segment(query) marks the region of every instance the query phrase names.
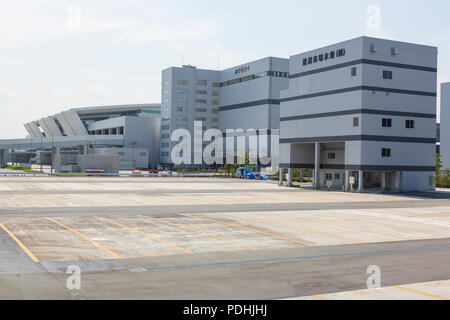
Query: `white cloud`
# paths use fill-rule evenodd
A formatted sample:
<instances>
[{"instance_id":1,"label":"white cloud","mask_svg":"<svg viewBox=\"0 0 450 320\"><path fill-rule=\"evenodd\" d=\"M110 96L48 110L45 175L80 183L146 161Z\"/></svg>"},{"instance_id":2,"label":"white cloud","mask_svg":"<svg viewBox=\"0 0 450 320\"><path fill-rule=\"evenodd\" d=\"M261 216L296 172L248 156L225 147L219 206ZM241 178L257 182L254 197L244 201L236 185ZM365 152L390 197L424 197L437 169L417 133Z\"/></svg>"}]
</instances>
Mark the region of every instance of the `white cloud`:
<instances>
[{"instance_id":1,"label":"white cloud","mask_svg":"<svg viewBox=\"0 0 450 320\"><path fill-rule=\"evenodd\" d=\"M0 97L4 97L12 99L21 99L22 97L19 93L14 90L4 86L0 86Z\"/></svg>"}]
</instances>

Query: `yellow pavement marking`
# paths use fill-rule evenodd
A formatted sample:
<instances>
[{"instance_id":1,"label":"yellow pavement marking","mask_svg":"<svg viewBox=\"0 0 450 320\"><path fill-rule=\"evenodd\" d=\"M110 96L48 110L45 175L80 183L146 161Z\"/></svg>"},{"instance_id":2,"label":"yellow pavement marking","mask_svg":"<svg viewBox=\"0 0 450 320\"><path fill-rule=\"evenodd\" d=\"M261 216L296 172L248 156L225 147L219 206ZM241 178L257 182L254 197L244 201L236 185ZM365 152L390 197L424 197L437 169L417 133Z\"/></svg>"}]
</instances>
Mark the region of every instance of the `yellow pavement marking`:
<instances>
[{"instance_id":1,"label":"yellow pavement marking","mask_svg":"<svg viewBox=\"0 0 450 320\"><path fill-rule=\"evenodd\" d=\"M64 203L55 199L52 199L51 196L47 195L42 195L42 197L46 199L48 201L53 203L54 204L55 204L60 207L64 207L68 206Z\"/></svg>"},{"instance_id":2,"label":"yellow pavement marking","mask_svg":"<svg viewBox=\"0 0 450 320\"><path fill-rule=\"evenodd\" d=\"M318 231L307 227L304 227L276 221L254 218L249 218L243 215L240 215L231 213L227 213L225 214L238 216L251 221L258 221L285 226L289 228L298 229L308 231L314 233L321 234L330 237L338 238L340 239L354 241L352 242L364 243L364 241L359 240L348 237L338 235L330 233ZM267 213L263 213L266 215L271 215L279 217L279 216L273 214Z\"/></svg>"},{"instance_id":3,"label":"yellow pavement marking","mask_svg":"<svg viewBox=\"0 0 450 320\"><path fill-rule=\"evenodd\" d=\"M39 261L37 258L24 244L10 231L2 224L0 222L0 227L6 232L7 232L12 239L20 246L23 250L34 262L38 263Z\"/></svg>"},{"instance_id":4,"label":"yellow pavement marking","mask_svg":"<svg viewBox=\"0 0 450 320\"><path fill-rule=\"evenodd\" d=\"M421 294L443 300L450 300L449 298L447 298L436 295L421 291L405 287L401 286L395 286L395 287L400 289L409 291Z\"/></svg>"},{"instance_id":5,"label":"yellow pavement marking","mask_svg":"<svg viewBox=\"0 0 450 320\"><path fill-rule=\"evenodd\" d=\"M284 240L301 244L308 246L314 246L314 244L304 242L290 238L284 236L278 235L263 231L252 228L249 228L241 225L229 223L222 221L213 219L205 218L197 216L182 214L184 216L197 218L201 220L209 221L226 225L239 228L250 231L263 234L272 237Z\"/></svg>"},{"instance_id":6,"label":"yellow pavement marking","mask_svg":"<svg viewBox=\"0 0 450 320\"><path fill-rule=\"evenodd\" d=\"M170 243L152 235L146 233L139 230L120 223L118 223L108 219L99 217L97 216L93 216L98 219L109 223L115 225L119 226L123 228L137 232L147 237L152 239L170 246L178 249L184 252L191 254L195 254L195 252L185 249L177 245Z\"/></svg>"},{"instance_id":7,"label":"yellow pavement marking","mask_svg":"<svg viewBox=\"0 0 450 320\"><path fill-rule=\"evenodd\" d=\"M318 299L318 300L322 300L326 301L331 300L327 298L319 295L314 295L312 296Z\"/></svg>"},{"instance_id":8,"label":"yellow pavement marking","mask_svg":"<svg viewBox=\"0 0 450 320\"><path fill-rule=\"evenodd\" d=\"M6 194L4 196L17 205L22 208L26 208L27 207L20 202L21 201L16 200L13 196Z\"/></svg>"},{"instance_id":9,"label":"yellow pavement marking","mask_svg":"<svg viewBox=\"0 0 450 320\"><path fill-rule=\"evenodd\" d=\"M179 224L167 221L160 219L138 215L141 217L153 220L178 227L198 232L205 235L221 240L227 242L241 246L245 247L252 250L260 250L256 248L248 245L243 244L239 242L235 241L216 235L209 232L202 231L202 230Z\"/></svg>"},{"instance_id":10,"label":"yellow pavement marking","mask_svg":"<svg viewBox=\"0 0 450 320\"><path fill-rule=\"evenodd\" d=\"M95 241L91 239L87 236L76 230L72 229L69 227L55 220L48 217L46 217L46 219L70 231L78 235L86 240L90 242L94 245L110 254L118 259L122 259L122 257L111 250L108 249L101 245Z\"/></svg>"},{"instance_id":11,"label":"yellow pavement marking","mask_svg":"<svg viewBox=\"0 0 450 320\"><path fill-rule=\"evenodd\" d=\"M323 220L315 219L304 219L304 221L308 222L308 221L312 222L321 223L332 225L338 227L352 229L358 231L364 232L368 232L381 235L390 237L391 238L398 238L404 240L415 240L412 238L406 237L402 237L393 235L379 231L376 231L347 226L342 225ZM262 214L269 214L283 218L289 218L289 216L279 215L280 214L267 213L263 212ZM326 217L332 217L334 216L326 215Z\"/></svg>"},{"instance_id":12,"label":"yellow pavement marking","mask_svg":"<svg viewBox=\"0 0 450 320\"><path fill-rule=\"evenodd\" d=\"M389 237L390 238L394 238L405 240L415 240L412 238L402 236L398 236L390 234L383 232L370 230L347 226L330 222L328 221L313 219L308 219L305 221L308 221L333 225L337 227L346 228L352 230L360 231L363 232L367 232L380 235Z\"/></svg>"},{"instance_id":13,"label":"yellow pavement marking","mask_svg":"<svg viewBox=\"0 0 450 320\"><path fill-rule=\"evenodd\" d=\"M387 227L400 228L403 230L413 232L424 233L434 237L440 237L444 238L449 237L448 233L447 235L436 233L431 232L426 230L422 230L408 227L402 226L391 225L386 223L380 222L375 222L371 220L370 222L371 224L375 224L383 227ZM397 219L393 218L377 217L378 218L383 218L388 220L392 220L401 221L405 222L405 220ZM362 221L362 219L360 218L353 218L349 219L346 219L346 221Z\"/></svg>"}]
</instances>

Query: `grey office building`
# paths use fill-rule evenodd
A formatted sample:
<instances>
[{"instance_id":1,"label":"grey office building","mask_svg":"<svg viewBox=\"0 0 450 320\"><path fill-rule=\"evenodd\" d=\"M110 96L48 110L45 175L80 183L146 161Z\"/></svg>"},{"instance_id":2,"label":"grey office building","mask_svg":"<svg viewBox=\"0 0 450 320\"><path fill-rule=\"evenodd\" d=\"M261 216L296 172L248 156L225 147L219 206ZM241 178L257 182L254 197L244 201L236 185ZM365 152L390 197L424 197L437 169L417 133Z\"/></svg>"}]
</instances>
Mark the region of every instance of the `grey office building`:
<instances>
[{"instance_id":1,"label":"grey office building","mask_svg":"<svg viewBox=\"0 0 450 320\"><path fill-rule=\"evenodd\" d=\"M441 110L440 117L441 115L440 134L440 152L442 161L443 169L450 169L450 82L441 84Z\"/></svg>"},{"instance_id":2,"label":"grey office building","mask_svg":"<svg viewBox=\"0 0 450 320\"><path fill-rule=\"evenodd\" d=\"M437 55L437 48L423 45L365 37L354 39L290 57L289 65L289 89L281 91L280 126L280 157L281 167L289 170L291 176L293 168L308 168L315 170L315 188L326 187L344 189L382 189L388 191L416 191L433 190L435 178Z\"/></svg>"},{"instance_id":3,"label":"grey office building","mask_svg":"<svg viewBox=\"0 0 450 320\"><path fill-rule=\"evenodd\" d=\"M161 135L161 163L171 167L171 148L178 142L171 142L171 133L178 128L188 129L194 138L194 121L203 121L203 131L212 128L221 129L223 133L228 129L248 129L263 130L279 129L280 99L280 90L288 88L288 77L289 59L268 57L263 59L247 63L221 71L200 69L192 66L174 67L163 70L162 74Z\"/></svg>"}]
</instances>

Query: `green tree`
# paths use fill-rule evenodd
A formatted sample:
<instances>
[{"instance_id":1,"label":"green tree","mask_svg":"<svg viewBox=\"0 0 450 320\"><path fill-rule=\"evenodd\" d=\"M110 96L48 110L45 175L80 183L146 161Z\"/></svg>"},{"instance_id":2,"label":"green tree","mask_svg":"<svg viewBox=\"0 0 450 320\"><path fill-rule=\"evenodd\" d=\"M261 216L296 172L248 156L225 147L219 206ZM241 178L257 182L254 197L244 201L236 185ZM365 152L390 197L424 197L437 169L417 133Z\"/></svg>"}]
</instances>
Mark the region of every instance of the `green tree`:
<instances>
[{"instance_id":1,"label":"green tree","mask_svg":"<svg viewBox=\"0 0 450 320\"><path fill-rule=\"evenodd\" d=\"M438 153L436 153L436 175L439 176L442 168L443 167L442 162L441 155Z\"/></svg>"}]
</instances>

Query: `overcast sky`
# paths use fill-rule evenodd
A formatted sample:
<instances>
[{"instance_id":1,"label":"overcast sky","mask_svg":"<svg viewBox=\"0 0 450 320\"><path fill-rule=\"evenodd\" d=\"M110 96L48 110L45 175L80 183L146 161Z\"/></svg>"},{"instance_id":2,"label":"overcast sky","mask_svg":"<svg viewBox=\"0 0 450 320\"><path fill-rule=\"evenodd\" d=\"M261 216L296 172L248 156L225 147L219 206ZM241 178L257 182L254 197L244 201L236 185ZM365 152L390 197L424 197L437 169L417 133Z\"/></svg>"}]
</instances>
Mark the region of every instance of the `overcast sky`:
<instances>
[{"instance_id":1,"label":"overcast sky","mask_svg":"<svg viewBox=\"0 0 450 320\"><path fill-rule=\"evenodd\" d=\"M405 0L377 1L345 0L336 1L270 0L228 0L224 1L192 0L151 1L147 0L1 0L0 7L0 139L25 137L26 133L23 123L56 113L70 107L160 102L160 70L170 66L180 66L183 62L203 68L226 68L267 56L284 57L363 35L376 36L439 47L439 83L450 81L450 24L449 20L450 0L410 1Z\"/></svg>"}]
</instances>

